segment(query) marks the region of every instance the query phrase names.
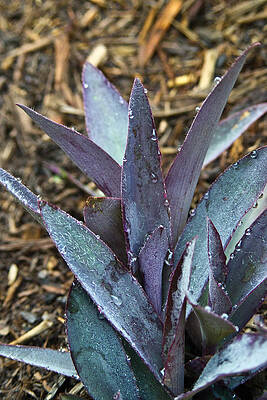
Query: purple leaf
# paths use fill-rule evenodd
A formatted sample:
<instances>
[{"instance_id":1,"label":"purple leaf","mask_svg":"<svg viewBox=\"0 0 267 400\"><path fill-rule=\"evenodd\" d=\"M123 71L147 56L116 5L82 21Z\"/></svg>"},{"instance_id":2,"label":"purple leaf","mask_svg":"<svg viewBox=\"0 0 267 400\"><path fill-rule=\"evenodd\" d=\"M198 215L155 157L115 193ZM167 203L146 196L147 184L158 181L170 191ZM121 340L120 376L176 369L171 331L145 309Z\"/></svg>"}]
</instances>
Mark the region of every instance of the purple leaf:
<instances>
[{"instance_id":1,"label":"purple leaf","mask_svg":"<svg viewBox=\"0 0 267 400\"><path fill-rule=\"evenodd\" d=\"M226 261L226 257L224 253L223 248L219 234L211 220L208 217L208 244L209 270L209 299L212 311L220 315L224 313L229 314L232 308L231 302L227 293L225 289L225 284L227 273Z\"/></svg>"},{"instance_id":2,"label":"purple leaf","mask_svg":"<svg viewBox=\"0 0 267 400\"><path fill-rule=\"evenodd\" d=\"M140 271L142 278L145 291L159 316L161 314L162 300L162 273L164 262L168 248L168 239L166 229L161 226L156 229L153 232L147 239L139 254L139 261Z\"/></svg>"},{"instance_id":3,"label":"purple leaf","mask_svg":"<svg viewBox=\"0 0 267 400\"><path fill-rule=\"evenodd\" d=\"M123 208L125 229L129 247L129 261L134 273L136 272L137 266L136 260L140 250L144 244L146 235L152 233L160 224L166 229L169 237L169 228L168 205L166 199L166 194L160 164L160 159L158 143L153 119L147 97L143 86L139 80L135 79L130 99L129 110L129 123L128 138L122 172L122 202Z\"/></svg>"},{"instance_id":4,"label":"purple leaf","mask_svg":"<svg viewBox=\"0 0 267 400\"><path fill-rule=\"evenodd\" d=\"M230 93L242 68L248 53L254 47L259 45L259 43L254 43L239 57L211 92L202 105L191 126L182 147L172 165L166 177L166 187L170 206L172 221L172 231L174 243L176 243L186 223L188 213L196 186L203 164L204 159L215 130Z\"/></svg>"},{"instance_id":5,"label":"purple leaf","mask_svg":"<svg viewBox=\"0 0 267 400\"><path fill-rule=\"evenodd\" d=\"M108 154L92 141L85 136L80 134L74 130L68 128L52 121L38 113L23 105L19 105L32 119L39 127L51 137L81 170L85 174L96 183L96 184L107 196L116 197L120 197L121 189L121 169L115 160L111 158Z\"/></svg>"},{"instance_id":6,"label":"purple leaf","mask_svg":"<svg viewBox=\"0 0 267 400\"><path fill-rule=\"evenodd\" d=\"M125 249L125 240L122 223L121 204L121 200L116 198L94 197L89 197L86 202L86 206L84 208L84 218L86 226L103 240L123 263L123 264L127 265L127 255Z\"/></svg>"},{"instance_id":7,"label":"purple leaf","mask_svg":"<svg viewBox=\"0 0 267 400\"><path fill-rule=\"evenodd\" d=\"M228 292L235 310L235 321L240 318L238 326L242 319L242 325L250 319L257 305L250 300L255 301L258 293L258 301L261 302L261 298L264 294L267 288L267 208L247 230L245 234L237 245L235 251L230 258L227 266L229 271L226 282L226 288ZM245 299L247 303L247 321L243 321L243 313L238 316L238 307L243 303ZM249 294L253 292L253 298L249 300ZM261 284L265 279L265 283ZM262 284L264 286L258 286Z\"/></svg>"},{"instance_id":8,"label":"purple leaf","mask_svg":"<svg viewBox=\"0 0 267 400\"><path fill-rule=\"evenodd\" d=\"M244 334L238 336L220 350L210 359L196 383L191 391L178 396L175 400L184 400L192 398L197 393L203 390L218 381L231 376L245 373L257 368L263 368L267 366L267 343L266 336L254 334Z\"/></svg>"},{"instance_id":9,"label":"purple leaf","mask_svg":"<svg viewBox=\"0 0 267 400\"><path fill-rule=\"evenodd\" d=\"M115 160L121 165L126 145L128 121L128 107L127 102L123 99L115 88L106 78L102 72L87 62L84 66L83 73L83 92L86 124L89 137L104 150Z\"/></svg>"},{"instance_id":10,"label":"purple leaf","mask_svg":"<svg viewBox=\"0 0 267 400\"><path fill-rule=\"evenodd\" d=\"M227 314L223 314L220 316L213 312L210 307L206 306L205 308L195 303L191 298L190 294L187 292L187 300L192 307L194 312L198 319L202 336L202 342L203 354L211 354L215 351L217 346L221 343L223 339L227 338L231 334L236 333L238 329L232 323L227 320L228 316Z\"/></svg>"},{"instance_id":11,"label":"purple leaf","mask_svg":"<svg viewBox=\"0 0 267 400\"><path fill-rule=\"evenodd\" d=\"M69 294L66 313L67 321L67 331L68 341L73 362L83 383L91 397L95 399L110 400L115 393L119 391L123 399L136 400L140 399L134 375L128 361L120 338L109 323L103 318L89 296L75 280Z\"/></svg>"},{"instance_id":12,"label":"purple leaf","mask_svg":"<svg viewBox=\"0 0 267 400\"><path fill-rule=\"evenodd\" d=\"M19 202L39 223L43 224L42 220L40 216L40 211L38 205L38 197L25 186L21 183L19 179L17 179L6 171L0 167L0 184L2 184Z\"/></svg>"},{"instance_id":13,"label":"purple leaf","mask_svg":"<svg viewBox=\"0 0 267 400\"><path fill-rule=\"evenodd\" d=\"M80 379L79 378L73 363L69 352L64 352L56 350L49 349L37 347L28 346L14 345L0 344L0 355L11 359L29 364L38 367L44 368L50 371L56 372L76 379Z\"/></svg>"},{"instance_id":14,"label":"purple leaf","mask_svg":"<svg viewBox=\"0 0 267 400\"><path fill-rule=\"evenodd\" d=\"M184 388L184 361L185 329L186 291L188 290L192 266L192 262L196 240L196 237L192 242L188 243L181 259L172 274L170 280L170 285L166 308L166 316L164 325L163 344L163 360L165 361L164 380L164 384L176 395L182 392Z\"/></svg>"},{"instance_id":15,"label":"purple leaf","mask_svg":"<svg viewBox=\"0 0 267 400\"><path fill-rule=\"evenodd\" d=\"M160 377L159 372L162 366L161 355L162 327L159 319L138 281L117 260L112 251L85 226L63 211L42 202L40 206L43 219L48 232L62 256L82 286L90 296L95 304L100 308L103 314L111 324L130 344L149 367L156 377Z\"/></svg>"},{"instance_id":16,"label":"purple leaf","mask_svg":"<svg viewBox=\"0 0 267 400\"><path fill-rule=\"evenodd\" d=\"M267 163L267 147L263 147L257 150L257 157L253 158L250 154L243 158L237 163L229 167L213 184L208 192L203 197L196 209L194 215L189 220L176 247L174 254L174 263L177 263L187 242L198 234L198 239L195 250L194 263L195 267L192 273L190 284L190 290L195 300L199 300L208 279L208 272L207 235L206 220L207 216L211 219L219 232L222 243L225 248L231 237L234 227L236 227L244 213L254 204L259 195L264 189L267 179L266 173Z\"/></svg>"},{"instance_id":17,"label":"purple leaf","mask_svg":"<svg viewBox=\"0 0 267 400\"><path fill-rule=\"evenodd\" d=\"M265 299L267 291L267 279L264 279L261 283L252 290L238 305L234 305L232 312L229 319L233 324L238 326L240 330L241 330L257 311Z\"/></svg>"},{"instance_id":18,"label":"purple leaf","mask_svg":"<svg viewBox=\"0 0 267 400\"><path fill-rule=\"evenodd\" d=\"M261 103L242 110L231 115L227 118L223 120L219 123L215 129L214 134L210 143L203 165L204 168L207 164L215 159L235 141L248 127L258 119L267 112L267 103Z\"/></svg>"},{"instance_id":19,"label":"purple leaf","mask_svg":"<svg viewBox=\"0 0 267 400\"><path fill-rule=\"evenodd\" d=\"M246 210L239 220L236 226L229 239L229 241L225 250L225 254L227 258L227 263L229 260L231 255L234 251L236 246L241 239L246 233L246 232L255 221L264 210L267 209L267 184L263 191L259 193L254 201L251 205L248 210ZM250 156L255 158L255 153L257 157L257 151L250 152Z\"/></svg>"}]
</instances>

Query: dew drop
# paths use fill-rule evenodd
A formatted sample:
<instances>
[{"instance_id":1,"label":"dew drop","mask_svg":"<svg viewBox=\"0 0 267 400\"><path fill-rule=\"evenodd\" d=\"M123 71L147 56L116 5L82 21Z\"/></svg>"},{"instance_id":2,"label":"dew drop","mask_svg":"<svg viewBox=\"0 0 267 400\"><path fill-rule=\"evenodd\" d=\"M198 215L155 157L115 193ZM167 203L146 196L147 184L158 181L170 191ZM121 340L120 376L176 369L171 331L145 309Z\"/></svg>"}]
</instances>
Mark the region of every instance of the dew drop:
<instances>
[{"instance_id":1,"label":"dew drop","mask_svg":"<svg viewBox=\"0 0 267 400\"><path fill-rule=\"evenodd\" d=\"M255 159L257 156L257 152L258 151L254 150L250 153L250 157L253 159Z\"/></svg>"},{"instance_id":2,"label":"dew drop","mask_svg":"<svg viewBox=\"0 0 267 400\"><path fill-rule=\"evenodd\" d=\"M180 152L182 148L182 145L180 145L177 147L177 151Z\"/></svg>"},{"instance_id":3,"label":"dew drop","mask_svg":"<svg viewBox=\"0 0 267 400\"><path fill-rule=\"evenodd\" d=\"M257 208L258 206L258 202L257 201L253 204L253 208Z\"/></svg>"},{"instance_id":4,"label":"dew drop","mask_svg":"<svg viewBox=\"0 0 267 400\"><path fill-rule=\"evenodd\" d=\"M120 96L119 100L120 104L124 104L124 101L122 97Z\"/></svg>"},{"instance_id":5,"label":"dew drop","mask_svg":"<svg viewBox=\"0 0 267 400\"><path fill-rule=\"evenodd\" d=\"M248 236L252 235L251 234L251 229L249 228L248 227L245 231L245 235Z\"/></svg>"},{"instance_id":6,"label":"dew drop","mask_svg":"<svg viewBox=\"0 0 267 400\"><path fill-rule=\"evenodd\" d=\"M211 311L211 307L209 306L205 306L205 310L209 312Z\"/></svg>"},{"instance_id":7,"label":"dew drop","mask_svg":"<svg viewBox=\"0 0 267 400\"><path fill-rule=\"evenodd\" d=\"M231 252L230 257L231 260L234 259L234 253L232 253Z\"/></svg>"},{"instance_id":8,"label":"dew drop","mask_svg":"<svg viewBox=\"0 0 267 400\"><path fill-rule=\"evenodd\" d=\"M198 113L200 111L200 107L198 105L195 109L196 112Z\"/></svg>"},{"instance_id":9,"label":"dew drop","mask_svg":"<svg viewBox=\"0 0 267 400\"><path fill-rule=\"evenodd\" d=\"M236 331L239 332L239 327L236 325L234 326Z\"/></svg>"},{"instance_id":10,"label":"dew drop","mask_svg":"<svg viewBox=\"0 0 267 400\"><path fill-rule=\"evenodd\" d=\"M86 90L89 86L87 83L84 83L84 87Z\"/></svg>"},{"instance_id":11,"label":"dew drop","mask_svg":"<svg viewBox=\"0 0 267 400\"><path fill-rule=\"evenodd\" d=\"M154 130L153 128L152 133L151 140L154 141L156 141L157 140L155 128Z\"/></svg>"},{"instance_id":12,"label":"dew drop","mask_svg":"<svg viewBox=\"0 0 267 400\"><path fill-rule=\"evenodd\" d=\"M157 183L158 182L158 178L156 174L152 172L150 175L152 183Z\"/></svg>"},{"instance_id":13,"label":"dew drop","mask_svg":"<svg viewBox=\"0 0 267 400\"><path fill-rule=\"evenodd\" d=\"M163 368L160 370L160 374L163 376L164 376L165 370L165 368Z\"/></svg>"},{"instance_id":14,"label":"dew drop","mask_svg":"<svg viewBox=\"0 0 267 400\"><path fill-rule=\"evenodd\" d=\"M209 198L209 192L206 192L203 197L204 197L204 199L208 200Z\"/></svg>"},{"instance_id":15,"label":"dew drop","mask_svg":"<svg viewBox=\"0 0 267 400\"><path fill-rule=\"evenodd\" d=\"M191 209L189 213L191 217L195 216L196 212L196 210L195 209Z\"/></svg>"},{"instance_id":16,"label":"dew drop","mask_svg":"<svg viewBox=\"0 0 267 400\"><path fill-rule=\"evenodd\" d=\"M236 304L232 306L232 310L235 310L237 308L237 304Z\"/></svg>"},{"instance_id":17,"label":"dew drop","mask_svg":"<svg viewBox=\"0 0 267 400\"><path fill-rule=\"evenodd\" d=\"M148 91L145 87L144 89L144 93L147 94Z\"/></svg>"},{"instance_id":18,"label":"dew drop","mask_svg":"<svg viewBox=\"0 0 267 400\"><path fill-rule=\"evenodd\" d=\"M227 315L229 314L223 313L221 316L221 318L225 319L226 320L227 320L229 316Z\"/></svg>"},{"instance_id":19,"label":"dew drop","mask_svg":"<svg viewBox=\"0 0 267 400\"><path fill-rule=\"evenodd\" d=\"M99 239L100 239L100 235L96 235L96 238Z\"/></svg>"},{"instance_id":20,"label":"dew drop","mask_svg":"<svg viewBox=\"0 0 267 400\"><path fill-rule=\"evenodd\" d=\"M122 305L122 301L121 298L118 297L114 295L111 295L112 300L115 305L120 306Z\"/></svg>"},{"instance_id":21,"label":"dew drop","mask_svg":"<svg viewBox=\"0 0 267 400\"><path fill-rule=\"evenodd\" d=\"M165 199L164 201L164 205L165 207L169 207L169 203L168 199Z\"/></svg>"},{"instance_id":22,"label":"dew drop","mask_svg":"<svg viewBox=\"0 0 267 400\"><path fill-rule=\"evenodd\" d=\"M239 164L238 162L235 162L233 165L234 168L237 169Z\"/></svg>"},{"instance_id":23,"label":"dew drop","mask_svg":"<svg viewBox=\"0 0 267 400\"><path fill-rule=\"evenodd\" d=\"M215 77L214 82L215 86L216 85L221 82L222 78L220 77Z\"/></svg>"}]
</instances>

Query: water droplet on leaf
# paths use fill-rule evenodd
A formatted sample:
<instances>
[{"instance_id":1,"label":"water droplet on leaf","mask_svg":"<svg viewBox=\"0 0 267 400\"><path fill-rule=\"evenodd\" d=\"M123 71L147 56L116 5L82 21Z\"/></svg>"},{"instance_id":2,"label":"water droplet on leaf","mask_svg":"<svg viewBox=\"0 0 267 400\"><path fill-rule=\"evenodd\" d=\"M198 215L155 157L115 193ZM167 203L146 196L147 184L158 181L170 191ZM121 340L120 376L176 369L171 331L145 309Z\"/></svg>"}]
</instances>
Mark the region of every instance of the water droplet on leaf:
<instances>
[{"instance_id":1,"label":"water droplet on leaf","mask_svg":"<svg viewBox=\"0 0 267 400\"><path fill-rule=\"evenodd\" d=\"M145 87L144 90L145 95L148 91Z\"/></svg>"},{"instance_id":2,"label":"water droplet on leaf","mask_svg":"<svg viewBox=\"0 0 267 400\"><path fill-rule=\"evenodd\" d=\"M215 86L216 85L219 83L221 83L219 82L223 79L220 77L215 77L214 82Z\"/></svg>"},{"instance_id":3,"label":"water droplet on leaf","mask_svg":"<svg viewBox=\"0 0 267 400\"><path fill-rule=\"evenodd\" d=\"M224 319L227 320L229 316L227 315L229 314L224 313L220 316Z\"/></svg>"},{"instance_id":4,"label":"water droplet on leaf","mask_svg":"<svg viewBox=\"0 0 267 400\"><path fill-rule=\"evenodd\" d=\"M84 87L86 90L89 86L87 83L84 83Z\"/></svg>"},{"instance_id":5,"label":"water droplet on leaf","mask_svg":"<svg viewBox=\"0 0 267 400\"><path fill-rule=\"evenodd\" d=\"M254 150L250 153L250 157L253 159L255 159L257 156L257 152L258 151Z\"/></svg>"},{"instance_id":6,"label":"water droplet on leaf","mask_svg":"<svg viewBox=\"0 0 267 400\"><path fill-rule=\"evenodd\" d=\"M157 183L158 182L158 178L156 174L152 172L150 175L151 177L152 183Z\"/></svg>"},{"instance_id":7,"label":"water droplet on leaf","mask_svg":"<svg viewBox=\"0 0 267 400\"><path fill-rule=\"evenodd\" d=\"M205 306L205 310L209 312L211 311L211 307L209 306Z\"/></svg>"},{"instance_id":8,"label":"water droplet on leaf","mask_svg":"<svg viewBox=\"0 0 267 400\"><path fill-rule=\"evenodd\" d=\"M246 237L247 236L250 236L251 234L251 229L249 228L247 228L245 232Z\"/></svg>"},{"instance_id":9,"label":"water droplet on leaf","mask_svg":"<svg viewBox=\"0 0 267 400\"><path fill-rule=\"evenodd\" d=\"M200 107L198 105L196 108L195 106L195 111L198 113L200 111Z\"/></svg>"},{"instance_id":10,"label":"water droplet on leaf","mask_svg":"<svg viewBox=\"0 0 267 400\"><path fill-rule=\"evenodd\" d=\"M237 169L239 164L238 162L235 162L233 165L234 168Z\"/></svg>"},{"instance_id":11,"label":"water droplet on leaf","mask_svg":"<svg viewBox=\"0 0 267 400\"><path fill-rule=\"evenodd\" d=\"M111 295L112 301L113 301L115 305L120 306L122 305L122 301L121 298L118 297L114 295Z\"/></svg>"},{"instance_id":12,"label":"water droplet on leaf","mask_svg":"<svg viewBox=\"0 0 267 400\"><path fill-rule=\"evenodd\" d=\"M194 216L195 216L196 212L196 210L195 209L191 209L189 213L191 217Z\"/></svg>"}]
</instances>

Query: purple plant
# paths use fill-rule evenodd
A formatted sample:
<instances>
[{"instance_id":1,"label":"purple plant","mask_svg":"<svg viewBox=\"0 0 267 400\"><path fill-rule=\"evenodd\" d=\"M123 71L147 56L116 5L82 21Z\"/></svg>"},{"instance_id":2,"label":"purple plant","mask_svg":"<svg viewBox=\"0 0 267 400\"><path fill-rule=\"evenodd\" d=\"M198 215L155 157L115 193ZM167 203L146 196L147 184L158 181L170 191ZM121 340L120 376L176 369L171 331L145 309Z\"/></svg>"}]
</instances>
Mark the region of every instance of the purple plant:
<instances>
[{"instance_id":1,"label":"purple plant","mask_svg":"<svg viewBox=\"0 0 267 400\"><path fill-rule=\"evenodd\" d=\"M260 306L266 293L267 211L266 183L267 146L255 150L231 166L218 177L188 219L191 202L202 167L228 147L249 125L266 112L267 104L259 104L237 113L218 123L224 107L249 51L260 44L255 43L240 56L216 85L203 103L194 120L182 147L165 177L161 170L161 159L156 130L145 90L139 79L135 79L128 105L100 71L86 62L83 74L84 101L88 137L50 120L25 106L19 105L66 153L76 164L104 193L105 197L89 197L84 212L84 224L58 208L40 199L8 172L0 169L0 181L17 199L46 229L75 277L69 293L66 310L66 324L69 352L0 344L0 355L52 370L81 380L90 395L96 400L111 399L144 400L187 399L204 390L203 399L223 387L228 396L233 395L235 388L264 368L267 363L267 348L266 331L262 328L256 334L239 333ZM185 340L190 348L190 356L185 349ZM194 380L188 378L190 373L194 375Z\"/></svg>"}]
</instances>

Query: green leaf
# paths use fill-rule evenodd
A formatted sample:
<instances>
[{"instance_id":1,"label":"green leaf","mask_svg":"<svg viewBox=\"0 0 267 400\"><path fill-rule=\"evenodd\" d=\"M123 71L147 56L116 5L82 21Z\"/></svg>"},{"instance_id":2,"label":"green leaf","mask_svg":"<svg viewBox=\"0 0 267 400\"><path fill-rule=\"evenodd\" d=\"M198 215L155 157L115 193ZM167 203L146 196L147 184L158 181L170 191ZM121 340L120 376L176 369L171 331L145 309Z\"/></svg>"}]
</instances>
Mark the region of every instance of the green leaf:
<instances>
[{"instance_id":1,"label":"green leaf","mask_svg":"<svg viewBox=\"0 0 267 400\"><path fill-rule=\"evenodd\" d=\"M130 359L131 365L133 369L140 392L140 396L142 400L168 400L172 399L172 398L164 387L155 377L148 368L142 361L129 345L123 340L123 344L128 355Z\"/></svg>"},{"instance_id":2,"label":"green leaf","mask_svg":"<svg viewBox=\"0 0 267 400\"><path fill-rule=\"evenodd\" d=\"M29 364L34 366L39 367L71 377L79 379L77 373L70 356L70 352L63 352L56 350L49 349L37 347L28 346L14 345L0 344L0 355L8 358Z\"/></svg>"},{"instance_id":3,"label":"green leaf","mask_svg":"<svg viewBox=\"0 0 267 400\"><path fill-rule=\"evenodd\" d=\"M267 103L260 103L262 104L257 104L232 114L227 118L221 121L220 122L215 129L214 135L209 146L204 162L203 166L204 168L207 164L215 159L235 141L249 126L266 113L267 109Z\"/></svg>"},{"instance_id":4,"label":"green leaf","mask_svg":"<svg viewBox=\"0 0 267 400\"><path fill-rule=\"evenodd\" d=\"M134 376L126 356L121 340L110 324L104 319L86 292L76 281L74 283L69 294L66 313L67 319L67 332L71 355L79 375L89 394L96 400L110 400L115 393L120 391L122 398L135 400L139 398L139 395Z\"/></svg>"},{"instance_id":5,"label":"green leaf","mask_svg":"<svg viewBox=\"0 0 267 400\"><path fill-rule=\"evenodd\" d=\"M218 351L210 360L207 364L192 390L175 398L175 400L183 400L192 398L197 393L203 390L218 381L225 378L240 374L246 373L255 368L263 368L267 366L267 341L265 335L249 334L244 334L238 336L231 342Z\"/></svg>"},{"instance_id":6,"label":"green leaf","mask_svg":"<svg viewBox=\"0 0 267 400\"><path fill-rule=\"evenodd\" d=\"M161 355L162 329L160 320L148 300L141 286L128 270L119 263L111 250L92 232L80 222L61 210L42 202L40 206L45 225L50 235L62 256L78 280L97 306L102 310L103 314L117 331L130 343L157 377L162 367Z\"/></svg>"},{"instance_id":7,"label":"green leaf","mask_svg":"<svg viewBox=\"0 0 267 400\"><path fill-rule=\"evenodd\" d=\"M202 293L208 279L208 270L207 265L209 264L207 248L207 233L206 220L207 216L211 219L219 234L224 248L225 248L231 237L232 233L247 210L252 206L264 189L267 179L266 173L267 165L267 146L257 149L257 157L253 158L250 154L243 158L237 163L231 166L222 174L217 179L213 184L208 192L203 197L197 207L194 215L189 220L176 247L174 254L174 262L177 263L187 242L191 240L194 236L198 235L198 239L196 245L193 264L195 267L192 272L190 284L190 290L194 298L198 300Z\"/></svg>"},{"instance_id":8,"label":"green leaf","mask_svg":"<svg viewBox=\"0 0 267 400\"><path fill-rule=\"evenodd\" d=\"M205 308L197 304L195 304L188 292L187 299L189 303L193 308L193 310L197 317L199 324L202 337L202 342L203 354L213 354L220 343L231 334L235 333L239 330L232 323L227 320L228 316L227 314L220 316L211 311L210 307L206 306Z\"/></svg>"},{"instance_id":9,"label":"green leaf","mask_svg":"<svg viewBox=\"0 0 267 400\"><path fill-rule=\"evenodd\" d=\"M97 69L86 61L83 71L83 92L86 124L89 137L116 160L121 165L126 145L128 121L128 107L127 102L123 99L115 88L106 78L101 71Z\"/></svg>"}]
</instances>

